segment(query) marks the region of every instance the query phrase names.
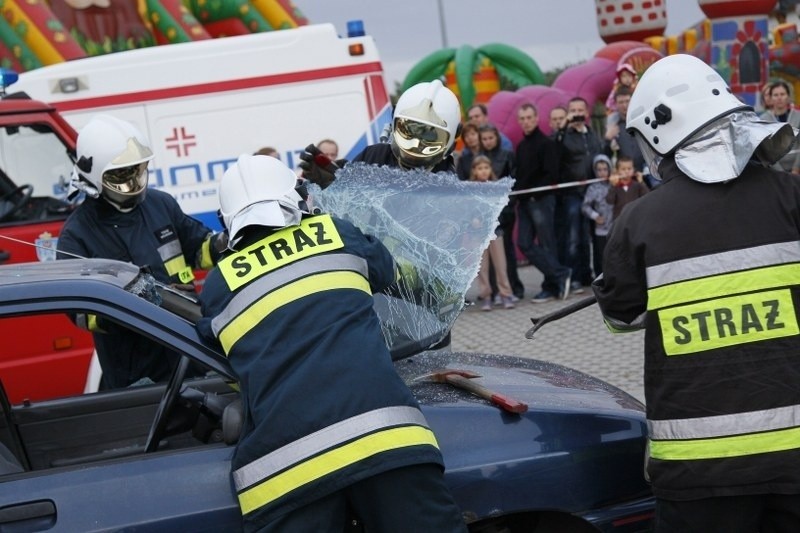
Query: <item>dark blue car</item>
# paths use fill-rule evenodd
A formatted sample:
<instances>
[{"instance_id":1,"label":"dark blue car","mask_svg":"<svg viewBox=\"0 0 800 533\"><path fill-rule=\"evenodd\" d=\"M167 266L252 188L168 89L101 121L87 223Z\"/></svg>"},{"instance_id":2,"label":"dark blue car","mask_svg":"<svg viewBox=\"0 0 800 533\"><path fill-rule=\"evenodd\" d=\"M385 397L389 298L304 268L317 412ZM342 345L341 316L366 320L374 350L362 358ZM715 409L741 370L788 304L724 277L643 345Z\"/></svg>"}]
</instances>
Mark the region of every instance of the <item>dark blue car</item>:
<instances>
[{"instance_id":1,"label":"dark blue car","mask_svg":"<svg viewBox=\"0 0 800 533\"><path fill-rule=\"evenodd\" d=\"M232 371L225 358L200 340L189 317L198 311L179 296L165 291L161 308L134 294L141 272L133 265L104 260L74 260L0 267L0 322L27 315L60 315L81 311L96 314L173 348L183 355L169 382L11 406L0 393L0 532L55 531L238 531L241 526L238 506L229 478L229 462L241 424L241 408ZM652 522L654 501L643 474L646 434L643 406L631 396L595 378L558 365L510 357L458 353L426 352L396 360L397 369L414 391L439 442L446 464L446 478L472 532L648 531ZM469 392L444 384L417 379L443 367L479 374L473 380L488 389L529 405L523 414L510 413ZM357 520L351 530L360 531Z\"/></svg>"}]
</instances>

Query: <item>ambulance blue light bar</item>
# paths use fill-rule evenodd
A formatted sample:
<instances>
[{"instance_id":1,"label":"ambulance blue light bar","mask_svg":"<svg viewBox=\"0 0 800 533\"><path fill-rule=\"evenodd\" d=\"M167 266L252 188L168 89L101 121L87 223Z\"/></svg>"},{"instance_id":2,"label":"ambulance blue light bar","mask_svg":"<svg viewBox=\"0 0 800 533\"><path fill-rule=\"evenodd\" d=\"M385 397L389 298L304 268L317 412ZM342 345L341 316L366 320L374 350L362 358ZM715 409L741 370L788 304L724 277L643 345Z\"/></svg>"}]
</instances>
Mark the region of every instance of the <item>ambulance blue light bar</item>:
<instances>
[{"instance_id":1,"label":"ambulance blue light bar","mask_svg":"<svg viewBox=\"0 0 800 533\"><path fill-rule=\"evenodd\" d=\"M362 20L351 20L347 22L347 33L348 37L361 37L365 36L365 31L364 24Z\"/></svg>"},{"instance_id":2,"label":"ambulance blue light bar","mask_svg":"<svg viewBox=\"0 0 800 533\"><path fill-rule=\"evenodd\" d=\"M18 73L12 70L4 68L0 68L0 94L4 94L7 87L18 81L19 76Z\"/></svg>"}]
</instances>

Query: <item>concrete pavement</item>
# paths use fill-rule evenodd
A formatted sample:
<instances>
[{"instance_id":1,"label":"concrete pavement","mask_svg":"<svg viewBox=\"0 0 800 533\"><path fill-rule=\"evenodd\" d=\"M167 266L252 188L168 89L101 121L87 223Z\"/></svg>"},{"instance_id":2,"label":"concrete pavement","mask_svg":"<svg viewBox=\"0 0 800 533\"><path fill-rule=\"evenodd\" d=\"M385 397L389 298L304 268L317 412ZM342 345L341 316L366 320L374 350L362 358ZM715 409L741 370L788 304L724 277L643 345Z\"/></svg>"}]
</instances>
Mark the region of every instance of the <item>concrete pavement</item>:
<instances>
[{"instance_id":1,"label":"concrete pavement","mask_svg":"<svg viewBox=\"0 0 800 533\"><path fill-rule=\"evenodd\" d=\"M539 292L542 276L533 266L521 266L518 272L525 287L526 298L517 304L515 309L505 310L497 306L490 312L481 311L477 296L477 280L466 296L473 302L457 320L452 332L452 350L511 355L553 362L590 374L619 387L644 402L643 383L643 331L613 335L606 329L597 305L592 305L569 316L545 325L536 333L534 339L526 339L525 334L532 325L530 318L545 315L591 294L588 288L581 295L571 295L567 300L536 304L530 303L530 297Z\"/></svg>"}]
</instances>

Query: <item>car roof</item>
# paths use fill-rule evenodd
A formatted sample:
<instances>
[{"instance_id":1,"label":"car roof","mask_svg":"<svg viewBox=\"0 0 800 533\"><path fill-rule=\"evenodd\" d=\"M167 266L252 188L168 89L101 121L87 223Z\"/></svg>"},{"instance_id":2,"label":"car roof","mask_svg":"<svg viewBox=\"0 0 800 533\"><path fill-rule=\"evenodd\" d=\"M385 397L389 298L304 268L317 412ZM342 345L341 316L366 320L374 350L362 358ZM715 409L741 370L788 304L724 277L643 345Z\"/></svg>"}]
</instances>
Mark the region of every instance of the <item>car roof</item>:
<instances>
[{"instance_id":1,"label":"car roof","mask_svg":"<svg viewBox=\"0 0 800 533\"><path fill-rule=\"evenodd\" d=\"M227 360L218 349L205 343L197 333L194 322L169 310L168 300L180 297L167 291L160 292L163 299L163 305L158 307L135 293L142 279L142 269L133 264L105 259L70 259L66 260L21 263L0 266L0 316L11 316L20 314L85 312L104 314L155 339L169 338L169 344L177 350L185 353L226 377L234 378L234 374Z\"/></svg>"},{"instance_id":2,"label":"car roof","mask_svg":"<svg viewBox=\"0 0 800 533\"><path fill-rule=\"evenodd\" d=\"M140 268L129 263L104 259L73 259L60 261L46 261L5 265L0 266L0 286L29 283L37 281L78 281L91 279L111 284L123 288L130 284L141 272Z\"/></svg>"}]
</instances>

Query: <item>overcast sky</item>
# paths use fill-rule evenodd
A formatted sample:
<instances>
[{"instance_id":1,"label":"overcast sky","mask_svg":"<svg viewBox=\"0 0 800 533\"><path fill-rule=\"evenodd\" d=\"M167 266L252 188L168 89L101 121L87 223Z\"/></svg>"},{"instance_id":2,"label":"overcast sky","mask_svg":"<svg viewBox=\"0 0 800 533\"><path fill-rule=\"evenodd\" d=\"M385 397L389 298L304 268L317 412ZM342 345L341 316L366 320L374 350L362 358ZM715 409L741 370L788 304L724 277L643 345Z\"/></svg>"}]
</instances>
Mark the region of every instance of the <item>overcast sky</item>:
<instances>
[{"instance_id":1,"label":"overcast sky","mask_svg":"<svg viewBox=\"0 0 800 533\"><path fill-rule=\"evenodd\" d=\"M438 8L440 3L444 13L444 31L448 48L456 48L466 44L477 46L497 42L514 46L528 53L544 71L587 60L604 45L597 30L594 0L292 0L311 23L331 22L342 36L346 33L346 21L353 19L363 19L367 33L376 40L386 74L387 85L392 89L395 80L402 81L409 69L423 57L443 47L444 42ZM666 35L677 34L705 18L695 0L666 0L668 23Z\"/></svg>"}]
</instances>

